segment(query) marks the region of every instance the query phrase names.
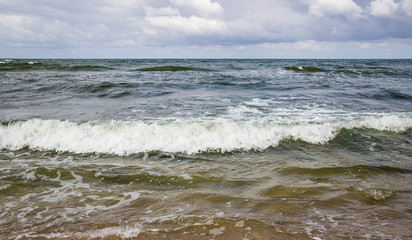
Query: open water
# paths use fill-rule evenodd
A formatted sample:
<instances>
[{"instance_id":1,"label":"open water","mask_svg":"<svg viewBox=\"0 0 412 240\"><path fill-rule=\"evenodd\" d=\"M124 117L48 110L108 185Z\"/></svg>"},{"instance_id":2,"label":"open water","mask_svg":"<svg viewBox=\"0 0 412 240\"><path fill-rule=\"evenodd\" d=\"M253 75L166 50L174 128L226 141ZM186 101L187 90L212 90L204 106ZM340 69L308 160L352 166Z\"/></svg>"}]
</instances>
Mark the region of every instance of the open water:
<instances>
[{"instance_id":1,"label":"open water","mask_svg":"<svg viewBox=\"0 0 412 240\"><path fill-rule=\"evenodd\" d=\"M412 239L412 68L412 60L192 60L54 60L4 59L0 62L0 239L290 239Z\"/></svg>"}]
</instances>

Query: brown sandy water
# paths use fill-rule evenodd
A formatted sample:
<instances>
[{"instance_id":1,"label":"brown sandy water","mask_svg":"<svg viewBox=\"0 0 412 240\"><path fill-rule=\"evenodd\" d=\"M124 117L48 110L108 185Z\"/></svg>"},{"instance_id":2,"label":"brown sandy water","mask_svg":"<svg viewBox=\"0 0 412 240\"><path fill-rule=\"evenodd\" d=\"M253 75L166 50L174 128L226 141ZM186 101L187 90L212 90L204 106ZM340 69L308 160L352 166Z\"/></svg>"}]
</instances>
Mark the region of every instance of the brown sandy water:
<instances>
[{"instance_id":1,"label":"brown sandy water","mask_svg":"<svg viewBox=\"0 0 412 240\"><path fill-rule=\"evenodd\" d=\"M157 153L140 154L124 157L109 155L81 154L32 151L25 149L17 151L1 151L1 188L0 235L2 239L407 239L412 237L410 226L412 215L412 177L411 156L399 152L384 151L361 154L335 144L324 146L290 142L262 152L235 152L223 154L203 154L191 156ZM387 165L368 165L378 157ZM405 165L401 169L395 165Z\"/></svg>"}]
</instances>

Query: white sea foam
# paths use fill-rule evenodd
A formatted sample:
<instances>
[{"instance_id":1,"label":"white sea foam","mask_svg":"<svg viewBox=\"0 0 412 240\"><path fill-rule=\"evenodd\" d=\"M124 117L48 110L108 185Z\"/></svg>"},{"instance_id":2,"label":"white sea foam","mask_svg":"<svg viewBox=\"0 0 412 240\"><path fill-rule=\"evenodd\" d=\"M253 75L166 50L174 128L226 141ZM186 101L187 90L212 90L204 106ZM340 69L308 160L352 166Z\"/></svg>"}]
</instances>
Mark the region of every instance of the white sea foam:
<instances>
[{"instance_id":1,"label":"white sea foam","mask_svg":"<svg viewBox=\"0 0 412 240\"><path fill-rule=\"evenodd\" d=\"M370 116L356 119L336 120L329 120L321 122L281 123L266 119L259 121L246 121L222 119L206 120L194 119L190 120L156 121L151 122L137 121L76 122L55 120L45 120L35 119L11 123L0 127L0 147L14 150L27 147L31 149L65 151L77 153L88 153L92 152L122 155L154 151L177 152L192 154L208 151L226 152L236 150L261 150L273 146L277 146L281 141L286 139L299 140L315 144L324 144L333 139L341 129L364 128L376 129L380 131L399 132L405 131L412 127L412 116L386 115L384 116Z\"/></svg>"},{"instance_id":2,"label":"white sea foam","mask_svg":"<svg viewBox=\"0 0 412 240\"><path fill-rule=\"evenodd\" d=\"M0 191L3 190L4 190L10 187L12 185L8 184L4 184L0 185Z\"/></svg>"},{"instance_id":3,"label":"white sea foam","mask_svg":"<svg viewBox=\"0 0 412 240\"><path fill-rule=\"evenodd\" d=\"M231 117L240 119L244 116L253 115L257 115L261 113L260 110L254 107L247 106L241 105L242 106L230 107L228 110L229 113Z\"/></svg>"},{"instance_id":4,"label":"white sea foam","mask_svg":"<svg viewBox=\"0 0 412 240\"><path fill-rule=\"evenodd\" d=\"M91 231L74 233L53 233L49 234L29 235L25 234L18 237L17 239L30 237L33 238L44 238L48 239L65 238L69 238L73 237L80 238L94 239L99 238L105 238L109 236L117 236L123 239L136 238L141 231L142 226L138 225L131 227L112 227L95 230Z\"/></svg>"},{"instance_id":5,"label":"white sea foam","mask_svg":"<svg viewBox=\"0 0 412 240\"><path fill-rule=\"evenodd\" d=\"M0 64L6 64L12 62L12 60L7 59L5 60L0 61Z\"/></svg>"},{"instance_id":6,"label":"white sea foam","mask_svg":"<svg viewBox=\"0 0 412 240\"><path fill-rule=\"evenodd\" d=\"M41 202L55 202L63 200L73 196L82 197L82 192L78 191L80 188L89 189L90 185L86 183L83 183L83 178L80 176L72 172L71 173L75 180L66 180L66 181L61 179L61 172L58 170L56 178L50 178L43 175L38 176L44 180L48 180L59 181L60 187L51 188L42 196L40 196Z\"/></svg>"},{"instance_id":7,"label":"white sea foam","mask_svg":"<svg viewBox=\"0 0 412 240\"><path fill-rule=\"evenodd\" d=\"M254 98L250 101L243 102L246 104L252 106L265 107L269 106L270 100L257 98Z\"/></svg>"}]
</instances>

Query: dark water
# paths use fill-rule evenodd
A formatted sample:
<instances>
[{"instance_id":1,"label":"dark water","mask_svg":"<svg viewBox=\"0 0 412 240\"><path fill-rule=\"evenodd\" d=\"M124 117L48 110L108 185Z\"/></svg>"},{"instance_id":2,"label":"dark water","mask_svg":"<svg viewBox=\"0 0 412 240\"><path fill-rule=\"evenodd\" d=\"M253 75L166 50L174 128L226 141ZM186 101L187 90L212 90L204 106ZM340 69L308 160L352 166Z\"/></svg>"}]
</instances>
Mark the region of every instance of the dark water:
<instances>
[{"instance_id":1,"label":"dark water","mask_svg":"<svg viewBox=\"0 0 412 240\"><path fill-rule=\"evenodd\" d=\"M33 60L3 59L0 65L0 239L83 239L106 238L172 239L408 239L412 238L412 105L412 60Z\"/></svg>"}]
</instances>

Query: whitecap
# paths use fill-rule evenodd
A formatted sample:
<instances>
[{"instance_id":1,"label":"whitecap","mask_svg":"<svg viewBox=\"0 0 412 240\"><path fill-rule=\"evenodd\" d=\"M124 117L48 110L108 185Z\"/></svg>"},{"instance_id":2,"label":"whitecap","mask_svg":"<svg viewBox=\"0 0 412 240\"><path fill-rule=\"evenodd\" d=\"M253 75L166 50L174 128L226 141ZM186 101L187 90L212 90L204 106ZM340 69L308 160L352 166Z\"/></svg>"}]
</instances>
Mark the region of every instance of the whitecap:
<instances>
[{"instance_id":1,"label":"whitecap","mask_svg":"<svg viewBox=\"0 0 412 240\"><path fill-rule=\"evenodd\" d=\"M161 120L149 122L141 121L114 121L76 122L68 121L32 119L32 120L16 122L0 126L0 147L11 150L16 150L26 147L37 150L65 151L77 153L98 153L122 155L126 155L156 151L193 154L204 152L227 152L237 150L261 150L276 146L283 140L299 140L314 144L324 144L335 138L342 129L365 128L398 133L406 131L412 127L412 120L411 116L384 115L382 116L372 116L344 119L330 119L304 122L300 120L278 122L271 119L250 120L218 119L205 120L199 119Z\"/></svg>"}]
</instances>

